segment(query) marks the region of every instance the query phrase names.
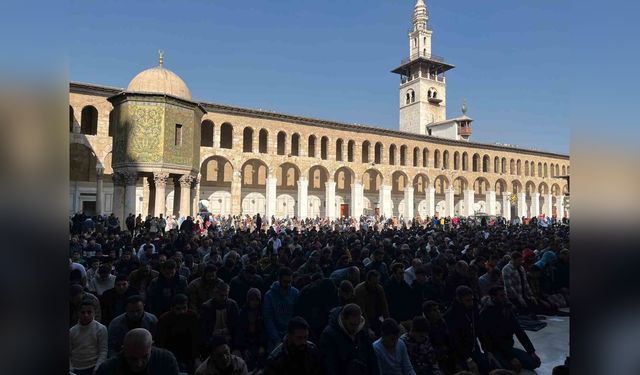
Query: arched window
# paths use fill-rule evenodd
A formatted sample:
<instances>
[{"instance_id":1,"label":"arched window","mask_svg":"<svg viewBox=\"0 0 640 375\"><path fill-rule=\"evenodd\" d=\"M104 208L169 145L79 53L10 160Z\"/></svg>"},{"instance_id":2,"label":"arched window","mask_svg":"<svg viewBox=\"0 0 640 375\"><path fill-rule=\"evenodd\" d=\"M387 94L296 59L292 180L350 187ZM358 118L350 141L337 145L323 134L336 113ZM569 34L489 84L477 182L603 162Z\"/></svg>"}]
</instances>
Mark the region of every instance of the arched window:
<instances>
[{"instance_id":1,"label":"arched window","mask_svg":"<svg viewBox=\"0 0 640 375\"><path fill-rule=\"evenodd\" d=\"M389 148L389 165L395 165L396 159L395 161L396 151L396 147L393 143Z\"/></svg>"},{"instance_id":2,"label":"arched window","mask_svg":"<svg viewBox=\"0 0 640 375\"><path fill-rule=\"evenodd\" d=\"M446 169L450 169L449 162L449 154L448 150L445 150L443 153L443 168Z\"/></svg>"},{"instance_id":3,"label":"arched window","mask_svg":"<svg viewBox=\"0 0 640 375\"><path fill-rule=\"evenodd\" d=\"M529 176L529 161L525 161L524 171L525 175L525 176Z\"/></svg>"},{"instance_id":4,"label":"arched window","mask_svg":"<svg viewBox=\"0 0 640 375\"><path fill-rule=\"evenodd\" d=\"M485 155L483 158L483 162L482 171L486 173L490 172L489 171L490 165L490 159L488 155Z\"/></svg>"},{"instance_id":5,"label":"arched window","mask_svg":"<svg viewBox=\"0 0 640 375\"><path fill-rule=\"evenodd\" d=\"M75 122L75 119L73 107L69 106L69 131L72 132L73 132L73 126Z\"/></svg>"},{"instance_id":6,"label":"arched window","mask_svg":"<svg viewBox=\"0 0 640 375\"><path fill-rule=\"evenodd\" d=\"M115 110L111 110L109 114L108 134L109 137L113 137L115 133L116 122L116 118L115 114L116 114Z\"/></svg>"},{"instance_id":7,"label":"arched window","mask_svg":"<svg viewBox=\"0 0 640 375\"><path fill-rule=\"evenodd\" d=\"M343 141L342 139L338 139L337 141L336 139L336 161L343 161L342 153L343 151Z\"/></svg>"},{"instance_id":8,"label":"arched window","mask_svg":"<svg viewBox=\"0 0 640 375\"><path fill-rule=\"evenodd\" d=\"M291 155L294 156L299 156L299 150L300 136L298 133L294 133L291 138Z\"/></svg>"},{"instance_id":9,"label":"arched window","mask_svg":"<svg viewBox=\"0 0 640 375\"><path fill-rule=\"evenodd\" d=\"M543 173L542 164L540 161L538 164L538 171L537 176L539 177L543 177Z\"/></svg>"},{"instance_id":10,"label":"arched window","mask_svg":"<svg viewBox=\"0 0 640 375\"><path fill-rule=\"evenodd\" d=\"M377 164L381 164L382 162L382 154L383 150L381 149L383 148L382 143L378 142L375 144L374 157L374 162Z\"/></svg>"},{"instance_id":11,"label":"arched window","mask_svg":"<svg viewBox=\"0 0 640 375\"><path fill-rule=\"evenodd\" d=\"M208 120L204 120L201 124L201 146L204 147L213 147L214 127L214 125L212 121Z\"/></svg>"},{"instance_id":12,"label":"arched window","mask_svg":"<svg viewBox=\"0 0 640 375\"><path fill-rule=\"evenodd\" d=\"M243 131L243 152L253 152L253 129L249 127L245 127Z\"/></svg>"},{"instance_id":13,"label":"arched window","mask_svg":"<svg viewBox=\"0 0 640 375\"><path fill-rule=\"evenodd\" d=\"M559 166L557 163L555 166L555 174L556 176L560 175L559 170Z\"/></svg>"},{"instance_id":14,"label":"arched window","mask_svg":"<svg viewBox=\"0 0 640 375\"><path fill-rule=\"evenodd\" d=\"M464 171L468 171L469 169L468 160L468 156L467 152L464 152L462 156L462 168Z\"/></svg>"},{"instance_id":15,"label":"arched window","mask_svg":"<svg viewBox=\"0 0 640 375\"><path fill-rule=\"evenodd\" d=\"M429 162L429 150L426 148L424 148L423 151L422 160L422 164L423 168L427 168L429 165L428 160Z\"/></svg>"},{"instance_id":16,"label":"arched window","mask_svg":"<svg viewBox=\"0 0 640 375\"><path fill-rule=\"evenodd\" d=\"M458 151L454 152L454 170L460 170L460 155Z\"/></svg>"},{"instance_id":17,"label":"arched window","mask_svg":"<svg viewBox=\"0 0 640 375\"><path fill-rule=\"evenodd\" d=\"M494 157L494 173L500 173L500 161L498 157Z\"/></svg>"},{"instance_id":18,"label":"arched window","mask_svg":"<svg viewBox=\"0 0 640 375\"><path fill-rule=\"evenodd\" d=\"M507 174L507 162L506 158L503 157L501 161L502 163L501 169L501 173Z\"/></svg>"},{"instance_id":19,"label":"arched window","mask_svg":"<svg viewBox=\"0 0 640 375\"><path fill-rule=\"evenodd\" d=\"M231 124L227 123L223 123L221 126L220 133L220 148L231 149L233 148L233 128Z\"/></svg>"},{"instance_id":20,"label":"arched window","mask_svg":"<svg viewBox=\"0 0 640 375\"><path fill-rule=\"evenodd\" d=\"M97 135L98 116L98 112L96 108L92 106L87 106L82 109L81 116L81 134L90 135Z\"/></svg>"},{"instance_id":21,"label":"arched window","mask_svg":"<svg viewBox=\"0 0 640 375\"><path fill-rule=\"evenodd\" d=\"M325 136L321 138L321 159L326 160L328 156L328 137Z\"/></svg>"},{"instance_id":22,"label":"arched window","mask_svg":"<svg viewBox=\"0 0 640 375\"><path fill-rule=\"evenodd\" d=\"M415 101L415 92L413 91L411 91L411 103L414 103Z\"/></svg>"},{"instance_id":23,"label":"arched window","mask_svg":"<svg viewBox=\"0 0 640 375\"><path fill-rule=\"evenodd\" d=\"M440 151L436 149L434 152L434 168L441 168L440 153Z\"/></svg>"},{"instance_id":24,"label":"arched window","mask_svg":"<svg viewBox=\"0 0 640 375\"><path fill-rule=\"evenodd\" d=\"M415 147L413 151L413 167L418 167L419 157L419 148L417 147Z\"/></svg>"},{"instance_id":25,"label":"arched window","mask_svg":"<svg viewBox=\"0 0 640 375\"><path fill-rule=\"evenodd\" d=\"M472 160L472 171L475 172L479 172L480 170L480 158L479 154L474 154Z\"/></svg>"},{"instance_id":26,"label":"arched window","mask_svg":"<svg viewBox=\"0 0 640 375\"><path fill-rule=\"evenodd\" d=\"M347 161L349 162L353 162L354 160L354 151L355 143L353 140L349 140L348 142L347 151Z\"/></svg>"},{"instance_id":27,"label":"arched window","mask_svg":"<svg viewBox=\"0 0 640 375\"><path fill-rule=\"evenodd\" d=\"M515 173L515 163L514 159L510 159L509 168L509 173L512 175L516 174Z\"/></svg>"},{"instance_id":28,"label":"arched window","mask_svg":"<svg viewBox=\"0 0 640 375\"><path fill-rule=\"evenodd\" d=\"M409 91L408 93L407 91L406 96L405 104L410 104L411 98Z\"/></svg>"},{"instance_id":29,"label":"arched window","mask_svg":"<svg viewBox=\"0 0 640 375\"><path fill-rule=\"evenodd\" d=\"M521 165L521 160L517 160L516 165L516 173L517 175L521 175L522 174Z\"/></svg>"},{"instance_id":30,"label":"arched window","mask_svg":"<svg viewBox=\"0 0 640 375\"><path fill-rule=\"evenodd\" d=\"M308 157L316 157L316 138L314 135L310 135L308 139Z\"/></svg>"},{"instance_id":31,"label":"arched window","mask_svg":"<svg viewBox=\"0 0 640 375\"><path fill-rule=\"evenodd\" d=\"M562 174L563 176L567 174L566 171L566 166L563 165L562 168Z\"/></svg>"},{"instance_id":32,"label":"arched window","mask_svg":"<svg viewBox=\"0 0 640 375\"><path fill-rule=\"evenodd\" d=\"M370 142L368 141L364 141L362 145L362 153L361 151L362 158L361 162L364 163L369 163L370 161L369 153L370 147Z\"/></svg>"},{"instance_id":33,"label":"arched window","mask_svg":"<svg viewBox=\"0 0 640 375\"><path fill-rule=\"evenodd\" d=\"M402 166L406 166L406 159L407 147L406 145L402 145L400 149L400 165Z\"/></svg>"},{"instance_id":34,"label":"arched window","mask_svg":"<svg viewBox=\"0 0 640 375\"><path fill-rule=\"evenodd\" d=\"M259 133L259 152L262 153L268 153L268 131L265 129L261 129Z\"/></svg>"},{"instance_id":35,"label":"arched window","mask_svg":"<svg viewBox=\"0 0 640 375\"><path fill-rule=\"evenodd\" d=\"M280 131L277 135L277 154L280 155L285 155L286 143L286 134L284 131Z\"/></svg>"},{"instance_id":36,"label":"arched window","mask_svg":"<svg viewBox=\"0 0 640 375\"><path fill-rule=\"evenodd\" d=\"M548 166L546 162L544 165L544 177L547 178L548 176Z\"/></svg>"}]
</instances>

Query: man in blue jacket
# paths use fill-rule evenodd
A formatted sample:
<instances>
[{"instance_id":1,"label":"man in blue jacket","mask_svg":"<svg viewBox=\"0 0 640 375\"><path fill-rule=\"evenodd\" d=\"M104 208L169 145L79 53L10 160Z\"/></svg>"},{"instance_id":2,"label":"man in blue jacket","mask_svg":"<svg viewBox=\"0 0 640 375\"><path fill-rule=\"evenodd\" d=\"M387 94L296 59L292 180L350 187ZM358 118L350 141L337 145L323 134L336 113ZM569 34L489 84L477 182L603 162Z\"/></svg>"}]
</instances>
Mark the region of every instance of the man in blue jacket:
<instances>
[{"instance_id":1,"label":"man in blue jacket","mask_svg":"<svg viewBox=\"0 0 640 375\"><path fill-rule=\"evenodd\" d=\"M293 317L295 303L299 293L297 289L291 285L292 281L292 270L286 267L282 267L278 272L278 280L273 283L270 289L265 295L263 306L263 315L268 338L268 351L273 350L282 340L287 330L289 320Z\"/></svg>"}]
</instances>

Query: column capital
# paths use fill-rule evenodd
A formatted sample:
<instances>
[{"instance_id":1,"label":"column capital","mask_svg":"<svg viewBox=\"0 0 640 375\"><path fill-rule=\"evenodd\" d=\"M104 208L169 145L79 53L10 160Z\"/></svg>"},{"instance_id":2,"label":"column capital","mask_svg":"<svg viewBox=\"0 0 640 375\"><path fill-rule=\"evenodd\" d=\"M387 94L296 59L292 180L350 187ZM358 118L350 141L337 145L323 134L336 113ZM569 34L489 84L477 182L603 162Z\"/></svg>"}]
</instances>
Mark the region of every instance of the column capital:
<instances>
[{"instance_id":1,"label":"column capital","mask_svg":"<svg viewBox=\"0 0 640 375\"><path fill-rule=\"evenodd\" d=\"M154 172L153 175L154 182L156 187L162 186L166 186L169 177L169 173L165 172Z\"/></svg>"},{"instance_id":2,"label":"column capital","mask_svg":"<svg viewBox=\"0 0 640 375\"><path fill-rule=\"evenodd\" d=\"M182 189L183 188L191 188L191 186L194 180L195 180L195 176L194 176L190 174L184 174L186 175L182 175L179 179L179 183Z\"/></svg>"},{"instance_id":3,"label":"column capital","mask_svg":"<svg viewBox=\"0 0 640 375\"><path fill-rule=\"evenodd\" d=\"M114 172L111 177L112 177L113 184L117 186L121 186L124 185L124 177L122 173L118 171L114 171Z\"/></svg>"},{"instance_id":4,"label":"column capital","mask_svg":"<svg viewBox=\"0 0 640 375\"><path fill-rule=\"evenodd\" d=\"M132 185L136 185L138 178L138 173L133 171L123 171L125 172L121 172L125 185L129 186Z\"/></svg>"}]
</instances>

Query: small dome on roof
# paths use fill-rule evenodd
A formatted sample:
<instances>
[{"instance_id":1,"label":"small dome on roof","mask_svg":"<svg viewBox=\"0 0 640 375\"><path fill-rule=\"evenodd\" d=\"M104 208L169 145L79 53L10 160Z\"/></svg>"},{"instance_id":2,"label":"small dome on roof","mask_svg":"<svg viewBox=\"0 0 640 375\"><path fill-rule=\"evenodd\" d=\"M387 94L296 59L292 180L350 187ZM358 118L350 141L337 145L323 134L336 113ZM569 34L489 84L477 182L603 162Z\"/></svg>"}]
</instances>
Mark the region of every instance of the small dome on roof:
<instances>
[{"instance_id":1,"label":"small dome on roof","mask_svg":"<svg viewBox=\"0 0 640 375\"><path fill-rule=\"evenodd\" d=\"M139 92L165 94L188 100L192 100L191 94L189 89L183 80L176 74L163 66L163 54L160 53L159 65L155 67L142 71L133 78L128 85L127 91L134 92Z\"/></svg>"}]
</instances>

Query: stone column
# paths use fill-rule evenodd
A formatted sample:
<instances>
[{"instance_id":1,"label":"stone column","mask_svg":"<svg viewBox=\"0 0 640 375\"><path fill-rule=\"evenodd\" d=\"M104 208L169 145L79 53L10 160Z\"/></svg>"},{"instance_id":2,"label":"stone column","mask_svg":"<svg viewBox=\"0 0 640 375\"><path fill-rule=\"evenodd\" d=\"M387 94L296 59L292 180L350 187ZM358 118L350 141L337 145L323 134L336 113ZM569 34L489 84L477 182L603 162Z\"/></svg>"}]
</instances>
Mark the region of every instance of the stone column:
<instances>
[{"instance_id":1,"label":"stone column","mask_svg":"<svg viewBox=\"0 0 640 375\"><path fill-rule=\"evenodd\" d=\"M153 175L155 187L155 193L154 216L158 218L161 213L164 216L166 216L166 187L167 181L169 177L169 173L163 172L154 172Z\"/></svg>"},{"instance_id":2,"label":"stone column","mask_svg":"<svg viewBox=\"0 0 640 375\"><path fill-rule=\"evenodd\" d=\"M557 216L557 220L559 220L563 219L565 215L564 208L564 195L561 195L557 197L556 196Z\"/></svg>"},{"instance_id":3,"label":"stone column","mask_svg":"<svg viewBox=\"0 0 640 375\"><path fill-rule=\"evenodd\" d=\"M405 213L403 213L405 221L409 221L413 219L414 217L414 188L410 186L406 186L404 192Z\"/></svg>"},{"instance_id":4,"label":"stone column","mask_svg":"<svg viewBox=\"0 0 640 375\"><path fill-rule=\"evenodd\" d=\"M364 193L363 187L362 183L358 182L354 182L352 185L351 198L351 202L352 202L351 206L350 211L351 216L358 218L363 215Z\"/></svg>"},{"instance_id":5,"label":"stone column","mask_svg":"<svg viewBox=\"0 0 640 375\"><path fill-rule=\"evenodd\" d=\"M518 193L517 210L519 218L525 217L529 216L527 214L526 195L526 192L520 192L522 193Z\"/></svg>"},{"instance_id":6,"label":"stone column","mask_svg":"<svg viewBox=\"0 0 640 375\"><path fill-rule=\"evenodd\" d=\"M507 220L511 220L511 204L510 197L511 193L507 192L503 192L502 197L502 216Z\"/></svg>"},{"instance_id":7,"label":"stone column","mask_svg":"<svg viewBox=\"0 0 640 375\"><path fill-rule=\"evenodd\" d=\"M124 213L127 217L131 213L137 216L136 207L136 192L138 176L137 172L128 172L124 175L125 177L125 198Z\"/></svg>"},{"instance_id":8,"label":"stone column","mask_svg":"<svg viewBox=\"0 0 640 375\"><path fill-rule=\"evenodd\" d=\"M143 195L142 214L143 218L147 218L145 217L150 213L149 209L151 196L151 187L147 178L146 177L142 177L143 191Z\"/></svg>"},{"instance_id":9,"label":"stone column","mask_svg":"<svg viewBox=\"0 0 640 375\"><path fill-rule=\"evenodd\" d=\"M445 216L454 217L455 212L454 189L450 187L446 189L445 190Z\"/></svg>"},{"instance_id":10,"label":"stone column","mask_svg":"<svg viewBox=\"0 0 640 375\"><path fill-rule=\"evenodd\" d=\"M308 215L308 179L299 179L298 182L298 191L297 214L298 218L302 219L306 219Z\"/></svg>"},{"instance_id":11,"label":"stone column","mask_svg":"<svg viewBox=\"0 0 640 375\"><path fill-rule=\"evenodd\" d=\"M192 208L191 211L193 215L197 215L199 211L199 207L198 203L200 199L200 184L201 176L199 173L194 179L191 189L191 204Z\"/></svg>"},{"instance_id":12,"label":"stone column","mask_svg":"<svg viewBox=\"0 0 640 375\"><path fill-rule=\"evenodd\" d=\"M120 222L121 228L125 228L125 223L124 221L126 217L124 213L124 176L119 172L113 171L112 178L114 186L112 209L113 214L118 218Z\"/></svg>"},{"instance_id":13,"label":"stone column","mask_svg":"<svg viewBox=\"0 0 640 375\"><path fill-rule=\"evenodd\" d=\"M325 215L328 219L332 220L336 218L335 195L335 190L336 184L334 180L328 180L325 184Z\"/></svg>"},{"instance_id":14,"label":"stone column","mask_svg":"<svg viewBox=\"0 0 640 375\"><path fill-rule=\"evenodd\" d=\"M473 190L466 190L464 193L464 202L465 206L464 215L468 217L474 215L475 212L474 207L475 191Z\"/></svg>"},{"instance_id":15,"label":"stone column","mask_svg":"<svg viewBox=\"0 0 640 375\"><path fill-rule=\"evenodd\" d=\"M277 196L276 192L277 180L276 176L268 175L266 183L266 210L265 216L267 217L267 221L270 223L272 215L273 217L276 213L276 208Z\"/></svg>"},{"instance_id":16,"label":"stone column","mask_svg":"<svg viewBox=\"0 0 640 375\"><path fill-rule=\"evenodd\" d=\"M179 180L180 188L180 202L179 211L180 217L184 217L191 216L191 188L195 177L190 174L186 174L181 176Z\"/></svg>"},{"instance_id":17,"label":"stone column","mask_svg":"<svg viewBox=\"0 0 640 375\"><path fill-rule=\"evenodd\" d=\"M494 190L490 190L486 192L485 197L487 207L487 211L486 209L488 215L496 215L496 193Z\"/></svg>"},{"instance_id":18,"label":"stone column","mask_svg":"<svg viewBox=\"0 0 640 375\"><path fill-rule=\"evenodd\" d=\"M104 212L103 193L104 170L104 168L97 167L96 170L96 214L101 216Z\"/></svg>"},{"instance_id":19,"label":"stone column","mask_svg":"<svg viewBox=\"0 0 640 375\"><path fill-rule=\"evenodd\" d=\"M241 188L242 184L241 175L240 171L234 171L232 175L231 190L231 211L232 215L240 215L242 212L242 193ZM252 216L257 213L248 213ZM262 219L266 221L266 217Z\"/></svg>"},{"instance_id":20,"label":"stone column","mask_svg":"<svg viewBox=\"0 0 640 375\"><path fill-rule=\"evenodd\" d=\"M392 211L391 186L383 184L380 190L380 212L387 218L391 218L393 213Z\"/></svg>"},{"instance_id":21,"label":"stone column","mask_svg":"<svg viewBox=\"0 0 640 375\"><path fill-rule=\"evenodd\" d=\"M259 135L260 129L257 129L257 131L254 131L252 141L252 152L255 153L259 153Z\"/></svg>"},{"instance_id":22,"label":"stone column","mask_svg":"<svg viewBox=\"0 0 640 375\"><path fill-rule=\"evenodd\" d=\"M543 208L542 210L545 215L551 217L553 212L553 196L550 194L546 194L544 198L544 203Z\"/></svg>"},{"instance_id":23,"label":"stone column","mask_svg":"<svg viewBox=\"0 0 640 375\"><path fill-rule=\"evenodd\" d=\"M435 201L435 188L429 186L426 190L427 210L427 214L430 218L431 217L435 216L435 210L436 206Z\"/></svg>"},{"instance_id":24,"label":"stone column","mask_svg":"<svg viewBox=\"0 0 640 375\"><path fill-rule=\"evenodd\" d=\"M531 216L533 217L537 217L540 213L540 206L539 204L540 194L536 192L532 194L531 201Z\"/></svg>"},{"instance_id":25,"label":"stone column","mask_svg":"<svg viewBox=\"0 0 640 375\"><path fill-rule=\"evenodd\" d=\"M216 148L220 148L220 142L221 130L221 126L216 126L214 122L213 129L214 136L213 141L213 147Z\"/></svg>"}]
</instances>

